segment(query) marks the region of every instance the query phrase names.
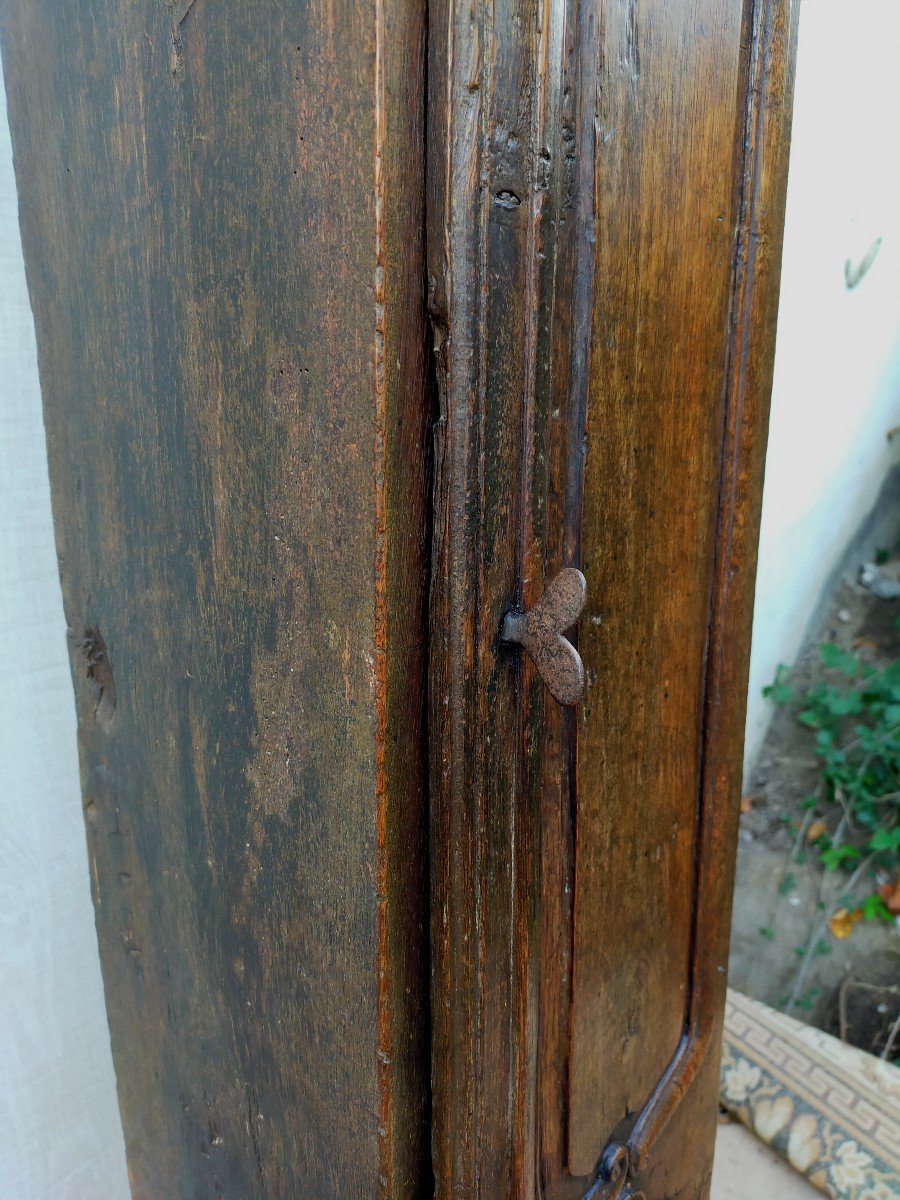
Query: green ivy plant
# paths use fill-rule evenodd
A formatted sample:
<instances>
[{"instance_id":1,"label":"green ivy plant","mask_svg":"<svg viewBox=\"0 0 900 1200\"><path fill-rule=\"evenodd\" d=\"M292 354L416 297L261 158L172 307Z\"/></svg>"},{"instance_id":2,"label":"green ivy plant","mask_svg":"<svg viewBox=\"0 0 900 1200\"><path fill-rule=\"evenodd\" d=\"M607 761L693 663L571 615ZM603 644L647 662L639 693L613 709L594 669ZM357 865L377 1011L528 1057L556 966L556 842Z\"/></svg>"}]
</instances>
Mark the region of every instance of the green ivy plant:
<instances>
[{"instance_id":1,"label":"green ivy plant","mask_svg":"<svg viewBox=\"0 0 900 1200\"><path fill-rule=\"evenodd\" d=\"M829 642L818 647L827 678L800 694L792 685L788 668L779 666L775 681L762 693L781 706L791 706L798 721L808 729L819 768L816 790L801 801L809 819L819 817L824 830L813 842L825 871L859 871L863 864L882 868L893 876L900 862L900 661L879 670L861 662L855 655ZM891 919L883 900L877 894L867 897L860 906L865 917Z\"/></svg>"}]
</instances>

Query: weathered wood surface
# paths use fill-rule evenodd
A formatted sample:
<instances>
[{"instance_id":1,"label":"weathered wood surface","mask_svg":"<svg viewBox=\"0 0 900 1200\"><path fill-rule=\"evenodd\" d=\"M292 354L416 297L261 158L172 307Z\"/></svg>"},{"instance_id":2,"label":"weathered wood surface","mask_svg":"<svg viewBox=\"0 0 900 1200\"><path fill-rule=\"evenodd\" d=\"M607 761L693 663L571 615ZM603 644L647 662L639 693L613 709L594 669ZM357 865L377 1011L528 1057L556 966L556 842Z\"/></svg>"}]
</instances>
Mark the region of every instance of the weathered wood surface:
<instances>
[{"instance_id":1,"label":"weathered wood surface","mask_svg":"<svg viewBox=\"0 0 900 1200\"><path fill-rule=\"evenodd\" d=\"M621 1140L634 1163L629 1184L653 1199L707 1194L713 1142L719 1028L726 956L751 608L783 215L797 6L788 0L688 5L622 0L474 8L443 0L430 7L428 260L441 395L431 660L435 1166L438 1197L582 1197L605 1146ZM584 704L570 717L545 696L532 668L497 643L498 624L507 608L532 604L561 565L584 566L589 604L578 635L589 682Z\"/></svg>"},{"instance_id":2,"label":"weathered wood surface","mask_svg":"<svg viewBox=\"0 0 900 1200\"><path fill-rule=\"evenodd\" d=\"M423 1196L428 1189L428 1033L422 719L427 538L422 236L424 5L413 2L275 4L229 0L117 5L101 0L6 0L1 27L29 282L36 321L59 557L78 703L81 770L96 917L133 1193L139 1198Z\"/></svg>"},{"instance_id":3,"label":"weathered wood surface","mask_svg":"<svg viewBox=\"0 0 900 1200\"><path fill-rule=\"evenodd\" d=\"M696 6L666 5L651 24L647 10L624 2L606 4L600 56L597 240L582 553L591 593L581 643L590 684L578 738L570 1164L576 1174L590 1171L601 1143L625 1113L639 1110L675 1052L682 1030L690 980L697 804L702 768L706 660L722 434L722 420L737 209L738 141L743 115L740 6L720 0L704 0Z\"/></svg>"},{"instance_id":4,"label":"weathered wood surface","mask_svg":"<svg viewBox=\"0 0 900 1200\"><path fill-rule=\"evenodd\" d=\"M510 648L498 654L498 637L505 612L530 606L540 591L540 576L523 580L522 561L530 506L538 327L539 270L535 250L541 219L541 157L534 152L546 96L535 84L534 60L547 49L539 30L536 1L503 0L485 7L438 0L429 9L428 287L435 346L439 410L435 433L435 509L431 611L430 694L433 1028L433 1151L436 1196L509 1198L528 1174L534 1155L533 1089L528 1063L533 1048L534 976L529 977L531 883L537 828L534 791L523 767L521 748L528 716Z\"/></svg>"},{"instance_id":5,"label":"weathered wood surface","mask_svg":"<svg viewBox=\"0 0 900 1200\"><path fill-rule=\"evenodd\" d=\"M115 10L103 0L5 0L3 37L31 293L36 316L60 562L78 700L83 786L99 936L134 1196L420 1196L430 1192L429 1125L438 1200L583 1196L605 1143L626 1142L648 1200L704 1195L708 1184L755 549L784 199L796 9L790 0L672 4L657 0L501 0L487 8L436 0L429 12L428 292L438 384L432 545L429 549L423 258L424 7L399 0L290 7L201 1ZM531 665L497 639L505 612L532 605L561 566L585 566L590 595L579 638L589 691L574 714L553 705ZM432 1090L429 1116L423 706L426 651L430 662ZM431 551L430 647L424 626Z\"/></svg>"},{"instance_id":6,"label":"weathered wood surface","mask_svg":"<svg viewBox=\"0 0 900 1200\"><path fill-rule=\"evenodd\" d=\"M641 1114L630 1137L651 1194L708 1181L712 1147L711 1110L724 990L755 560L782 228L797 5L762 2L744 10L712 1L699 7L666 6L665 19L648 23L633 6L608 6L602 62L621 85L602 86L599 131L607 186L601 190L584 511L584 560L595 602L581 641L592 689L579 732L569 1169L587 1170L601 1141L625 1114ZM679 1133L653 1145L684 1095Z\"/></svg>"}]
</instances>

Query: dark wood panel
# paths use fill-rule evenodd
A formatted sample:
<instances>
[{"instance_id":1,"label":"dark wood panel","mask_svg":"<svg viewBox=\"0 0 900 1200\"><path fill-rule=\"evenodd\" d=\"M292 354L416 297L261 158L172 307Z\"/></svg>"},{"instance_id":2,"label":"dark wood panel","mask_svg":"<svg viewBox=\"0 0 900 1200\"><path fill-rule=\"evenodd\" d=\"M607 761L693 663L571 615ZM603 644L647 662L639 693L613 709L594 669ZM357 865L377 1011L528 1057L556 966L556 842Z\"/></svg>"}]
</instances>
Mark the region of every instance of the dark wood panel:
<instances>
[{"instance_id":1,"label":"dark wood panel","mask_svg":"<svg viewBox=\"0 0 900 1200\"><path fill-rule=\"evenodd\" d=\"M569 1169L584 1170L608 1138L626 1143L635 1186L659 1196L707 1194L712 1157L719 1040L725 979L756 548L786 186L797 6L777 0L746 6L741 27L701 19L696 30L684 29L680 54L705 56L716 29L737 56L735 108L727 88L717 93L727 47L691 71L674 71L652 112L678 112L677 94L687 93L678 136L656 138L649 156L686 155L683 163L659 171L664 216L648 201L620 228L610 212L600 237L594 312L592 391L584 510L585 560L595 552L605 569L594 580L600 609L581 632L586 664L604 704L580 725ZM620 13L619 36L635 89L649 70L639 51L641 13ZM698 163L699 179L690 179L690 163L705 153L720 156L720 169ZM647 26L651 54L661 50L659 21ZM602 238L613 237L606 281ZM642 156L631 151L622 170L630 172ZM733 114L737 129L712 131ZM616 335L603 341L611 308ZM689 828L688 849L678 852L684 824ZM638 146L642 146L647 114L640 112ZM596 529L606 521L615 525L605 538ZM683 811L677 812L679 779L683 781ZM667 10L675 28L680 19L678 7ZM654 259L675 254L667 269ZM716 197L722 178L731 190Z\"/></svg>"},{"instance_id":2,"label":"dark wood panel","mask_svg":"<svg viewBox=\"0 0 900 1200\"><path fill-rule=\"evenodd\" d=\"M737 184L739 200L724 389L724 399L702 732L702 771L699 785L690 973L691 987L679 1046L664 1075L633 1125L629 1145L636 1182L650 1194L675 1195L688 1189L707 1196L712 1159L720 1045L725 991L757 545L774 351L787 178L799 4L790 0L765 0L746 9L742 45L748 48L740 85L744 106Z\"/></svg>"},{"instance_id":3,"label":"dark wood panel","mask_svg":"<svg viewBox=\"0 0 900 1200\"><path fill-rule=\"evenodd\" d=\"M435 1132L438 1196L597 1197L644 1187L649 1200L708 1192L756 533L774 329L797 9L788 0L695 6L562 0L520 11L511 34L504 10L440 4L430 10L429 268L442 400L433 599L432 749ZM503 609L533 603L560 566L581 564L589 575L590 605L577 636L589 674L587 699L574 713L555 707L529 664L496 642ZM627 1180L597 1180L600 1153L620 1142L630 1164ZM531 174L505 173L504 147L520 155L522 138L530 140ZM491 223L525 221L524 234L500 242ZM497 421L504 423L504 441L489 440Z\"/></svg>"},{"instance_id":4,"label":"dark wood panel","mask_svg":"<svg viewBox=\"0 0 900 1200\"><path fill-rule=\"evenodd\" d=\"M740 7L720 0L695 4L642 5L623 0L605 4L599 55L597 258L594 294L583 527L583 565L591 589L580 640L589 682L579 729L570 1146L570 1167L576 1175L591 1170L602 1144L623 1116L640 1108L676 1051L688 998L697 800L702 761L702 719L730 298L738 198L736 186L742 121Z\"/></svg>"},{"instance_id":5,"label":"dark wood panel","mask_svg":"<svg viewBox=\"0 0 900 1200\"><path fill-rule=\"evenodd\" d=\"M431 622L431 795L434 1112L433 1154L437 1195L510 1195L509 1155L515 1152L514 1099L509 1093L519 1049L519 986L508 970L518 922L516 837L520 827L516 682L496 653L497 629L517 590L519 497L514 484L522 465L522 400L527 387L520 297L525 287L523 250L528 236L529 159L527 73L523 71L518 34L533 28L533 7L526 4L519 27L507 5L496 24L489 13L438 2L429 15L429 300L435 334L439 412L435 432L436 477Z\"/></svg>"},{"instance_id":6,"label":"dark wood panel","mask_svg":"<svg viewBox=\"0 0 900 1200\"><path fill-rule=\"evenodd\" d=\"M422 207L424 6L413 2L107 4L10 0L3 8L4 54L29 281L36 320L60 564L78 704L80 756L97 925L134 1197L419 1196L428 1188L428 1030L422 709L427 556Z\"/></svg>"}]
</instances>

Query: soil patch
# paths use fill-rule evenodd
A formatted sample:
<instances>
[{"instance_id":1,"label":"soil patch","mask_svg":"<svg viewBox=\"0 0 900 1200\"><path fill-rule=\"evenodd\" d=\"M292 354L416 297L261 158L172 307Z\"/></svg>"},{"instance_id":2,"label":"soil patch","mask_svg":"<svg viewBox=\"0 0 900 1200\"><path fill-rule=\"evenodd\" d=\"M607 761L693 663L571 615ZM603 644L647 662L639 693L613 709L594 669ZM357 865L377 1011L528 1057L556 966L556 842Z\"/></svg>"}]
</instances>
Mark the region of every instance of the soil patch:
<instances>
[{"instance_id":1,"label":"soil patch","mask_svg":"<svg viewBox=\"0 0 900 1200\"><path fill-rule=\"evenodd\" d=\"M851 876L843 869L826 875L806 845L802 799L814 791L819 774L810 731L798 722L793 709L773 706L773 718L743 800L733 916L730 981L735 988L874 1053L883 1052L900 1021L900 935L896 921L858 921L847 938L834 938L827 927L827 917L839 903L851 909L874 890L871 872L851 886ZM900 656L899 601L880 599L858 581L859 563L841 579L810 642L791 671L791 684L803 691L823 677L818 643L832 642L879 670ZM900 1041L887 1051L892 1059L900 1055Z\"/></svg>"}]
</instances>

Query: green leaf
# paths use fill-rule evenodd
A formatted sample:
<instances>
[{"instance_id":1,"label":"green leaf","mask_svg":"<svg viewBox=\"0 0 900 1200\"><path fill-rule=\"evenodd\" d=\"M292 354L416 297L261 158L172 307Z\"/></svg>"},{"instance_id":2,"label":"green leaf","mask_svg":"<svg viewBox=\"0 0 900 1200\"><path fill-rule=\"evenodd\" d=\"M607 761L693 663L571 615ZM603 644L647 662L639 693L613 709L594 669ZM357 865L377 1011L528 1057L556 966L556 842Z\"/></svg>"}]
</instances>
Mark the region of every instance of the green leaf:
<instances>
[{"instance_id":1,"label":"green leaf","mask_svg":"<svg viewBox=\"0 0 900 1200\"><path fill-rule=\"evenodd\" d=\"M789 668L783 664L778 665L773 683L763 688L762 693L763 697L767 698L780 705L788 703L794 698L794 690L787 681L789 674Z\"/></svg>"},{"instance_id":2,"label":"green leaf","mask_svg":"<svg viewBox=\"0 0 900 1200\"><path fill-rule=\"evenodd\" d=\"M831 643L822 643L819 647L820 656L826 668L836 670L850 677L855 677L859 670L859 663L856 657L852 654Z\"/></svg>"},{"instance_id":3,"label":"green leaf","mask_svg":"<svg viewBox=\"0 0 900 1200\"><path fill-rule=\"evenodd\" d=\"M791 872L786 872L779 887L779 893L782 897L788 894L795 888L795 875Z\"/></svg>"},{"instance_id":4,"label":"green leaf","mask_svg":"<svg viewBox=\"0 0 900 1200\"><path fill-rule=\"evenodd\" d=\"M842 844L838 846L831 846L822 850L821 860L827 872L835 871L839 867L847 863L857 861L860 857L860 852L856 847L846 844Z\"/></svg>"},{"instance_id":5,"label":"green leaf","mask_svg":"<svg viewBox=\"0 0 900 1200\"><path fill-rule=\"evenodd\" d=\"M817 987L812 987L803 996L797 999L796 1003L796 1007L806 1010L811 1010L817 997L821 993L821 988Z\"/></svg>"},{"instance_id":6,"label":"green leaf","mask_svg":"<svg viewBox=\"0 0 900 1200\"><path fill-rule=\"evenodd\" d=\"M859 825L869 829L875 829L878 823L879 815L870 802L866 799L860 799L854 806L854 817Z\"/></svg>"},{"instance_id":7,"label":"green leaf","mask_svg":"<svg viewBox=\"0 0 900 1200\"><path fill-rule=\"evenodd\" d=\"M855 715L862 711L862 698L857 691L851 690L843 693L835 689L828 689L823 698L823 705L831 715L838 717L849 715Z\"/></svg>"},{"instance_id":8,"label":"green leaf","mask_svg":"<svg viewBox=\"0 0 900 1200\"><path fill-rule=\"evenodd\" d=\"M881 828L876 831L870 839L868 845L870 850L877 852L886 851L895 853L900 851L900 826L896 826L890 829Z\"/></svg>"},{"instance_id":9,"label":"green leaf","mask_svg":"<svg viewBox=\"0 0 900 1200\"><path fill-rule=\"evenodd\" d=\"M874 920L879 919L888 921L892 921L892 915L881 897L876 894L872 894L864 899L859 906L866 920Z\"/></svg>"},{"instance_id":10,"label":"green leaf","mask_svg":"<svg viewBox=\"0 0 900 1200\"><path fill-rule=\"evenodd\" d=\"M766 926L759 928L759 934L764 938L771 941L775 939L775 932L773 928Z\"/></svg>"}]
</instances>

